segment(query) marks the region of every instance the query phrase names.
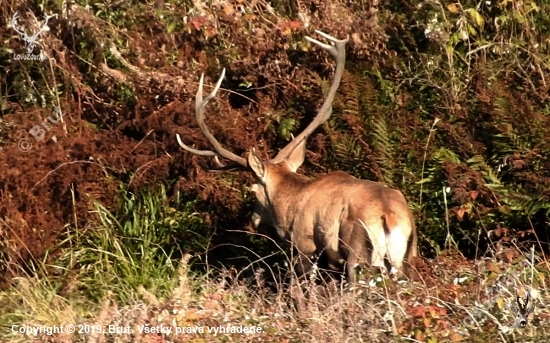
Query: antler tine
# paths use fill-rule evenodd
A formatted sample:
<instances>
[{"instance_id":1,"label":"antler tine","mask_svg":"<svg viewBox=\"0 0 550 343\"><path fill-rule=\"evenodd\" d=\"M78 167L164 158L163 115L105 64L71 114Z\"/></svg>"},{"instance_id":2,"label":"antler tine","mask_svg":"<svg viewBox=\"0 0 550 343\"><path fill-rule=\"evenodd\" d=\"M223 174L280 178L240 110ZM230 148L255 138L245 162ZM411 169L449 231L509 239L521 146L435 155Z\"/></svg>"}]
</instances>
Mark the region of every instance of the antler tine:
<instances>
[{"instance_id":1,"label":"antler tine","mask_svg":"<svg viewBox=\"0 0 550 343\"><path fill-rule=\"evenodd\" d=\"M330 52L333 56L338 57L338 52L339 50L333 45L331 45L325 44L315 39L308 36L304 37L309 41L313 43ZM334 44L342 43L345 45L349 39L350 38L348 38L344 40L339 40L319 30L315 30L315 32L322 36L326 39L330 41Z\"/></svg>"},{"instance_id":2,"label":"antler tine","mask_svg":"<svg viewBox=\"0 0 550 343\"><path fill-rule=\"evenodd\" d=\"M195 99L195 106L196 118L199 128L203 134L210 143L214 147L214 151L210 150L200 150L192 148L184 144L178 134L175 134L179 145L185 150L197 155L215 157L220 156L233 162L244 168L248 167L246 159L232 153L221 146L221 145L211 133L206 126L204 119L204 113L203 109L207 105L209 101L215 97L220 87L225 75L225 68L224 68L220 77L211 93L203 100L203 90L204 74L201 75L199 86Z\"/></svg>"},{"instance_id":3,"label":"antler tine","mask_svg":"<svg viewBox=\"0 0 550 343\"><path fill-rule=\"evenodd\" d=\"M349 35L346 39L340 40L335 38L321 31L317 30L315 32L331 42L331 45L326 44L310 37L306 37L307 40L317 45L330 53L336 58L337 64L333 81L322 105L313 121L295 138L285 147L283 148L271 162L276 163L281 162L290 155L297 146L304 140L308 138L311 133L321 125L328 120L332 112L332 103L340 83L342 75L344 70L346 57L345 51L345 47L349 39Z\"/></svg>"},{"instance_id":4,"label":"antler tine","mask_svg":"<svg viewBox=\"0 0 550 343\"><path fill-rule=\"evenodd\" d=\"M18 30L17 26L16 25L16 21L19 17L18 11L16 11L12 17L12 19L11 23L12 27L15 31L21 35L26 35L26 33L22 31Z\"/></svg>"},{"instance_id":5,"label":"antler tine","mask_svg":"<svg viewBox=\"0 0 550 343\"><path fill-rule=\"evenodd\" d=\"M183 149L187 150L187 151L200 156L204 156L217 157L218 155L216 152L208 150L200 150L192 148L183 143L179 134L176 134L176 136L178 143Z\"/></svg>"}]
</instances>

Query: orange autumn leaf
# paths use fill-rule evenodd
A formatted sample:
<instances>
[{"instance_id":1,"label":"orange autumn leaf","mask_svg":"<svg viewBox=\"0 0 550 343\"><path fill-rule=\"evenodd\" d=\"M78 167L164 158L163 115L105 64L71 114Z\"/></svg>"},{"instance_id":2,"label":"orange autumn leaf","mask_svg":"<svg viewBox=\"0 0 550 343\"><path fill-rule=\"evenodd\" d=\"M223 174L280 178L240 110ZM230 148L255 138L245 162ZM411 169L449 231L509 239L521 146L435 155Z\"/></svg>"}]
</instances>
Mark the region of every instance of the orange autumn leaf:
<instances>
[{"instance_id":1,"label":"orange autumn leaf","mask_svg":"<svg viewBox=\"0 0 550 343\"><path fill-rule=\"evenodd\" d=\"M235 12L235 11L234 7L230 4L229 4L225 6L223 11L224 11L225 14L229 16L233 15Z\"/></svg>"},{"instance_id":2,"label":"orange autumn leaf","mask_svg":"<svg viewBox=\"0 0 550 343\"><path fill-rule=\"evenodd\" d=\"M459 342L464 340L464 338L459 334L455 332L453 332L449 335L449 340L450 338L451 342Z\"/></svg>"},{"instance_id":3,"label":"orange autumn leaf","mask_svg":"<svg viewBox=\"0 0 550 343\"><path fill-rule=\"evenodd\" d=\"M302 23L294 20L295 21L289 21L291 22L287 23L288 27L292 29L292 30L296 30L301 28L302 27Z\"/></svg>"},{"instance_id":4,"label":"orange autumn leaf","mask_svg":"<svg viewBox=\"0 0 550 343\"><path fill-rule=\"evenodd\" d=\"M419 305L410 309L409 312L413 317L423 317L426 310L424 306Z\"/></svg>"}]
</instances>

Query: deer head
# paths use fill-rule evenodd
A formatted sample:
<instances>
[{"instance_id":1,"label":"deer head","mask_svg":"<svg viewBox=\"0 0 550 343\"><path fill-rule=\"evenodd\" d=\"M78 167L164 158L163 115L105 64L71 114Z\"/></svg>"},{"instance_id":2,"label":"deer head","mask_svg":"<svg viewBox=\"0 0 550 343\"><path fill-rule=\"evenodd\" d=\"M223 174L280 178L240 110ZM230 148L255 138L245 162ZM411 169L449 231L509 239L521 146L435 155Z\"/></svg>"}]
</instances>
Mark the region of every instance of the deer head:
<instances>
[{"instance_id":1,"label":"deer head","mask_svg":"<svg viewBox=\"0 0 550 343\"><path fill-rule=\"evenodd\" d=\"M214 171L253 171L256 181L251 190L256 194L256 204L252 219L254 227L258 227L260 223L275 224L270 213L271 208L269 204L270 200L271 186L282 173L295 173L305 159L306 141L313 131L328 120L332 112L332 104L344 70L345 60L345 46L349 39L339 40L329 35L317 30L318 34L328 40L331 44L325 44L308 36L306 39L332 54L336 59L337 63L333 81L322 105L312 122L271 160L263 161L256 153L254 147L250 151L247 159L236 155L222 147L205 125L203 109L211 99L215 97L224 78L225 72L224 68L213 90L207 97L203 99L203 89L204 73L200 79L199 88L196 95L195 106L196 119L200 130L213 147L213 150L198 150L190 147L183 143L179 135L175 135L180 146L187 151L200 156L213 157L219 167L209 170ZM230 164L224 165L218 160L219 157L229 160Z\"/></svg>"},{"instance_id":2,"label":"deer head","mask_svg":"<svg viewBox=\"0 0 550 343\"><path fill-rule=\"evenodd\" d=\"M533 312L535 305L534 303L529 303L529 293L527 293L526 298L522 299L518 296L520 295L516 295L516 301L511 303L511 309L516 317L514 326L518 326L522 328L526 326L528 322L529 315Z\"/></svg>"}]
</instances>

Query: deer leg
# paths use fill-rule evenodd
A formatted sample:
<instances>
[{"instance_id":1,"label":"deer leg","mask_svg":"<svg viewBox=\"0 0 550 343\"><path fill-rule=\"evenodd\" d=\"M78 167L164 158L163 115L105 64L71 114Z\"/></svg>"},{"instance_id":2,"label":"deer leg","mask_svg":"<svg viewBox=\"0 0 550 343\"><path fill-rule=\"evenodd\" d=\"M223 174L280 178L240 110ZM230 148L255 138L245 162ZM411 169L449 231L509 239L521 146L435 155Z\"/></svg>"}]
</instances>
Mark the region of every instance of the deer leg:
<instances>
[{"instance_id":1,"label":"deer leg","mask_svg":"<svg viewBox=\"0 0 550 343\"><path fill-rule=\"evenodd\" d=\"M387 256L391 266L397 270L397 276L400 277L405 276L403 263L407 252L408 244L408 237L404 234L402 229L399 226L392 228L392 229L387 236L386 244L387 248Z\"/></svg>"},{"instance_id":2,"label":"deer leg","mask_svg":"<svg viewBox=\"0 0 550 343\"><path fill-rule=\"evenodd\" d=\"M362 273L367 265L368 266L372 260L373 246L367 231L362 226L350 224L351 235L349 239L347 258L347 266L348 280L351 282L358 281L357 272Z\"/></svg>"},{"instance_id":3,"label":"deer leg","mask_svg":"<svg viewBox=\"0 0 550 343\"><path fill-rule=\"evenodd\" d=\"M313 266L313 262L309 255L308 256L299 252L297 252L297 257L296 255L295 261L293 265L293 268L298 277L307 274L311 270Z\"/></svg>"},{"instance_id":4,"label":"deer leg","mask_svg":"<svg viewBox=\"0 0 550 343\"><path fill-rule=\"evenodd\" d=\"M370 258L370 264L373 271L375 273L381 272L386 269L385 261L384 261L387 251L386 241L386 237L383 226L376 227L377 224L366 223L362 223L360 227L355 226L357 231L363 230L364 233L366 233L365 244L370 243L366 246L370 248L370 256L366 255Z\"/></svg>"}]
</instances>

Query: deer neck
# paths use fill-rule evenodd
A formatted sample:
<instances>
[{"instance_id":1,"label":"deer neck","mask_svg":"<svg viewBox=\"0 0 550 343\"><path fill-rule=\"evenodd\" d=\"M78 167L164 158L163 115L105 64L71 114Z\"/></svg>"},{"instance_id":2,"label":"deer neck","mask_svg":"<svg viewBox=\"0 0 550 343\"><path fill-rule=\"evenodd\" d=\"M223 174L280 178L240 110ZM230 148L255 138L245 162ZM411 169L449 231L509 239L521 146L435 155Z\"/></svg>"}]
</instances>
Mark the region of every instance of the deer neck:
<instances>
[{"instance_id":1,"label":"deer neck","mask_svg":"<svg viewBox=\"0 0 550 343\"><path fill-rule=\"evenodd\" d=\"M290 171L277 176L276 178L273 178L267 188L267 195L269 199L270 209L273 216L273 220L278 229L288 229L293 221L295 203L300 199L300 195L311 180L302 175Z\"/></svg>"}]
</instances>

